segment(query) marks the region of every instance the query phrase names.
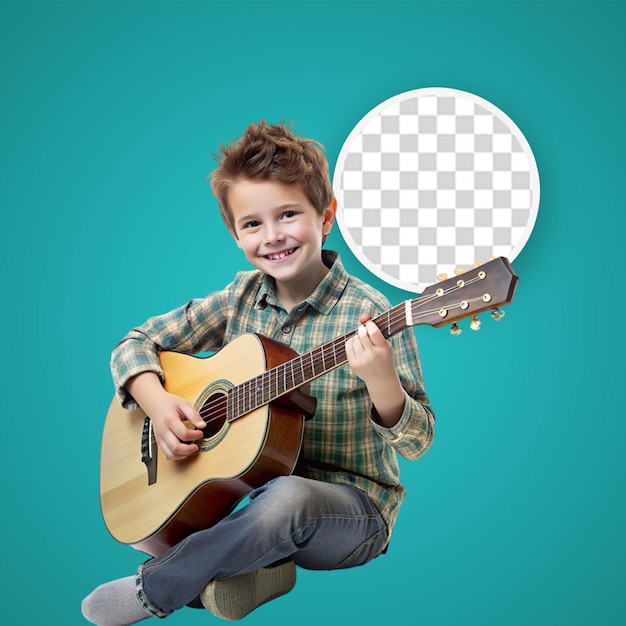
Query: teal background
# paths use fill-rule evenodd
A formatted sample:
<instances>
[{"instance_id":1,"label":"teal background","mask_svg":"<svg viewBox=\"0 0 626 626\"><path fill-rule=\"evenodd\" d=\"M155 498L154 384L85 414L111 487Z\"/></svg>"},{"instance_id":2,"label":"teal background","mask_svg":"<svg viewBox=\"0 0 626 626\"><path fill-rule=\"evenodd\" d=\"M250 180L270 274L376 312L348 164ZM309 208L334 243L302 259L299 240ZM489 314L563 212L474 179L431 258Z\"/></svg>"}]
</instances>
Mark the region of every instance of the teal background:
<instances>
[{"instance_id":1,"label":"teal background","mask_svg":"<svg viewBox=\"0 0 626 626\"><path fill-rule=\"evenodd\" d=\"M623 2L464 2L88 2L0 2L0 201L2 205L0 263L2 350L1 431L2 623L80 625L79 601L98 583L133 573L142 556L110 538L101 520L98 498L99 447L103 420L113 392L107 366L111 347L132 325L225 284L245 261L222 225L206 180L219 144L239 136L251 120L293 121L296 132L324 142L332 168L345 138L364 113L391 96L419 87L442 86L470 91L500 107L522 130L535 153L541 178L541 202L535 230L514 266L521 279L516 299L501 324L485 318L481 332L452 337L447 329L417 328L427 386L438 416L437 442L421 461L401 464L409 493L389 554L360 569L330 573L301 571L295 591L245 618L248 624L417 623L427 625L614 625L626 623L625 463L623 281L626 8ZM328 245L340 251L349 270L371 282L396 303L408 295L381 282L358 265L335 228ZM217 622L205 612L185 610L167 619L173 625Z\"/></svg>"}]
</instances>

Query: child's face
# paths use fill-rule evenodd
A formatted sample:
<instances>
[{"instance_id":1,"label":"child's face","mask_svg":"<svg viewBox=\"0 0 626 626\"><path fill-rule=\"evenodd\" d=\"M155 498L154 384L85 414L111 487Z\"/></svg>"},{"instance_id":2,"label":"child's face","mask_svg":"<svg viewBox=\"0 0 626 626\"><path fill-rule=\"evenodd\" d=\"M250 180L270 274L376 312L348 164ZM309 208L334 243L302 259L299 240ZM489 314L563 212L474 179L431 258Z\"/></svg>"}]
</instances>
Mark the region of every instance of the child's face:
<instances>
[{"instance_id":1,"label":"child's face","mask_svg":"<svg viewBox=\"0 0 626 626\"><path fill-rule=\"evenodd\" d=\"M253 181L244 179L234 183L229 192L229 203L233 214L237 244L254 267L274 277L277 282L288 283L297 277L299 281L314 280L323 269L321 250L323 236L330 232L335 216L335 205L330 205L321 216L307 198L299 185L288 185L273 181Z\"/></svg>"}]
</instances>

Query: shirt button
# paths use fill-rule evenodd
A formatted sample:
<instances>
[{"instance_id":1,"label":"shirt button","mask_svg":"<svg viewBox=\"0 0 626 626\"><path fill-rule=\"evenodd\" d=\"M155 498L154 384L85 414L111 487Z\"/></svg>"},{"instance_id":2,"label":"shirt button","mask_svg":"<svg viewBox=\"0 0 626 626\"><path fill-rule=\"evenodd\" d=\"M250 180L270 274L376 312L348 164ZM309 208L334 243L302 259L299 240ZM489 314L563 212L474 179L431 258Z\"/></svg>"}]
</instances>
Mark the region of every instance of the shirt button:
<instances>
[{"instance_id":1,"label":"shirt button","mask_svg":"<svg viewBox=\"0 0 626 626\"><path fill-rule=\"evenodd\" d=\"M285 334L289 334L291 331L291 327L287 325L283 327L282 328L282 332Z\"/></svg>"}]
</instances>

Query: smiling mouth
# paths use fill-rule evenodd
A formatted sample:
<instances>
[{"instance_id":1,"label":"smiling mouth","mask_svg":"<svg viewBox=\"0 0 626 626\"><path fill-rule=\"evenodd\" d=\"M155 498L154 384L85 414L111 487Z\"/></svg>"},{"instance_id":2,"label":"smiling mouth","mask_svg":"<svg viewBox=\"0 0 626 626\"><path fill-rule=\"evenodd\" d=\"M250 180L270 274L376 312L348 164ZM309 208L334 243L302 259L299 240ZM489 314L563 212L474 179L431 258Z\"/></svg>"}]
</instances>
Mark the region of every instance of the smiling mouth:
<instances>
[{"instance_id":1,"label":"smiling mouth","mask_svg":"<svg viewBox=\"0 0 626 626\"><path fill-rule=\"evenodd\" d=\"M289 256L295 252L298 248L296 247L289 250L283 251L278 253L265 255L265 258L271 261L279 261Z\"/></svg>"}]
</instances>

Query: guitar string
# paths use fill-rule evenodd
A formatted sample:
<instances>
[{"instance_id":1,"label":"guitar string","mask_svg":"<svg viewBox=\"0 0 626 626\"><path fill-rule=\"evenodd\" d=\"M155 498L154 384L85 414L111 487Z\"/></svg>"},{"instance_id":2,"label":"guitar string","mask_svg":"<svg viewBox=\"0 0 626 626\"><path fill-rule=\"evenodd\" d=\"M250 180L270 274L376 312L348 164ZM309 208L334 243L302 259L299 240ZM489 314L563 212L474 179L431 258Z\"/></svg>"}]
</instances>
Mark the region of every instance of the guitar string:
<instances>
[{"instance_id":1,"label":"guitar string","mask_svg":"<svg viewBox=\"0 0 626 626\"><path fill-rule=\"evenodd\" d=\"M261 403L256 405L257 399L253 402L249 401L246 407L246 397L243 398L244 410L229 418L222 415L212 418L208 422L215 421L223 418L233 420L271 401L271 399L264 401L265 390L271 397L271 392L267 384L268 378L271 386L272 374L276 373L276 385L280 374L286 372L288 366L291 366L293 388L303 385L304 381L296 385L293 367L295 362L299 360L304 380L304 359L309 358L311 362L307 367L311 369L311 379L316 378L337 367L346 363L347 359L342 356L341 363L336 359L336 347L345 350L345 342L357 333L356 329L303 355L298 356L249 380L239 384L236 388L240 390L245 386L252 387L256 382L260 383L263 394ZM419 319L433 314L443 308L447 310L460 306L461 303L415 313L415 310L457 290L462 289L485 278L477 274L473 278L465 277L452 284L447 288L440 287L433 294L421 296L411 302L411 312L414 319ZM391 337L391 327L406 317L405 305L400 304L375 318L382 326L384 317L387 316L386 326ZM228 397L224 395L205 404L201 409L200 414L212 413L217 409L222 410L224 406L228 404ZM335 365L330 368L325 367L328 348L332 348ZM277 386L275 398L288 392L283 384L283 392L279 394ZM316 375L315 370L322 363L323 371ZM465 299L468 303L483 299L479 298ZM259 386L255 386L258 394Z\"/></svg>"},{"instance_id":2,"label":"guitar string","mask_svg":"<svg viewBox=\"0 0 626 626\"><path fill-rule=\"evenodd\" d=\"M236 388L240 388L244 386L254 387L254 381L264 377L271 377L271 373L281 369L286 369L287 364L291 363L293 369L293 362L299 360L302 364L304 358L309 354L311 363L306 366L313 374L316 368L315 366L320 364L325 360L323 354L326 349L330 346L334 347L338 346L343 349L346 341L356 335L358 330L354 329L341 337L314 349L305 355L300 355L265 372L256 377L240 383ZM227 403L227 396L222 394L219 398L204 404L199 412L202 417L205 413L209 415L218 410L222 410ZM395 307L386 313L384 313L379 317L389 316L388 327L405 318L405 312L403 307ZM419 298L416 302L418 304L426 304L437 296L423 298L426 301L422 303ZM209 420L203 420L208 423L221 419L224 416L220 415ZM414 317L424 317L433 313L433 311L427 311ZM316 352L322 353L322 358L315 357ZM252 410L252 406L246 413ZM266 402L262 402L261 405L266 404ZM257 391L260 388L256 386ZM393 323L391 320L393 316Z\"/></svg>"},{"instance_id":3,"label":"guitar string","mask_svg":"<svg viewBox=\"0 0 626 626\"><path fill-rule=\"evenodd\" d=\"M293 363L299 360L303 365L303 359L308 356L311 362L306 368L311 370L311 379L318 377L339 366L345 364L346 360L336 363L333 367L326 369L319 374L315 375L316 366L321 364L325 366L326 358L325 354L330 346L334 350L337 345L343 349L346 341L355 335L358 331L356 329L343 336L316 348L305 355L300 355L240 384L236 388L240 389L245 386L252 387L256 381L261 382L263 378L271 380L273 372L278 377L281 370L286 370L291 363L293 379ZM223 410L225 403L227 406L227 395L221 395L218 399L214 399L204 405L200 411L200 415L211 414L218 410ZM387 325L389 327L406 317L403 305L398 305L377 318L388 316ZM272 400L263 401L256 406L256 401L245 403L244 395L244 412L234 415L231 420L242 416ZM421 305L428 304L441 296L434 295L415 300L415 304ZM439 311L441 307L434 309L428 310L414 316L417 319L429 316ZM221 415L204 421L208 423L222 419L230 419ZM482 296L465 300L469 303L482 300ZM271 395L269 387L265 382L260 387ZM456 290L460 287L456 285L448 289L445 293ZM277 392L275 398L285 394L288 389L284 389L282 394ZM460 303L450 306L446 309L459 307ZM259 386L255 386L258 394ZM468 280L465 284L469 284Z\"/></svg>"},{"instance_id":4,"label":"guitar string","mask_svg":"<svg viewBox=\"0 0 626 626\"><path fill-rule=\"evenodd\" d=\"M286 371L291 364L293 379L293 363L304 358L309 355L310 364L306 364L306 370L310 370L312 375L310 379L316 378L339 366L345 364L346 360L342 358L341 362L335 361L335 365L326 369L326 355L329 348L333 348L334 354L336 346L345 351L345 345L346 341L356 335L359 330L355 329L341 337L314 349L305 355L300 355L234 387L240 389L245 386L253 387L255 382L265 378L266 382L261 385L264 395L266 391L271 396L271 382L273 374L280 379L281 370ZM201 407L199 413L207 425L212 422L220 420L231 421L246 414L259 407L267 404L270 400L262 402L256 406L257 398L246 403L244 398L244 411L229 418L225 415L228 402L228 395L222 395L216 399L212 399ZM403 305L398 305L375 319L379 320L387 315L386 324L388 328L406 318L406 314ZM441 297L433 294L433 296L417 299L414 303L423 306ZM424 311L413 316L416 319L427 317L439 311L441 307ZM464 300L467 304L482 300L482 296ZM315 376L315 370L321 364L325 370ZM217 411L221 411L217 416L207 419L202 416L213 415ZM444 307L448 310L452 308L461 307L461 302L452 306ZM288 389L284 389L282 394L276 393L276 398L286 393ZM455 286L447 291L452 291L460 287ZM258 394L259 387L257 384L256 389Z\"/></svg>"}]
</instances>

